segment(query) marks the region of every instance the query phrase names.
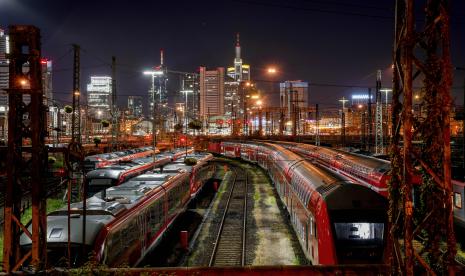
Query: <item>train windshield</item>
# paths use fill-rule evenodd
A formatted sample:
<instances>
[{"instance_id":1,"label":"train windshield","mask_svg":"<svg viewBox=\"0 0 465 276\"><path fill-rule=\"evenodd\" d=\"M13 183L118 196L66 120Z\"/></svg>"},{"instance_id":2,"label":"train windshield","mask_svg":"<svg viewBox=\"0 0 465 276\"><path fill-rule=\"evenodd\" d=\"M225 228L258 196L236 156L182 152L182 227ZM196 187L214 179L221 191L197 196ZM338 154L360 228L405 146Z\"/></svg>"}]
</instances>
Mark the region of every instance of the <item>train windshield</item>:
<instances>
[{"instance_id":1,"label":"train windshield","mask_svg":"<svg viewBox=\"0 0 465 276\"><path fill-rule=\"evenodd\" d=\"M382 243L384 234L384 223L371 223L362 222L358 223L334 223L337 240L342 242L357 243L364 243L368 242L373 243Z\"/></svg>"},{"instance_id":2,"label":"train windshield","mask_svg":"<svg viewBox=\"0 0 465 276\"><path fill-rule=\"evenodd\" d=\"M335 241L338 258L340 263L381 263L383 256L385 223L376 222L334 222Z\"/></svg>"}]
</instances>

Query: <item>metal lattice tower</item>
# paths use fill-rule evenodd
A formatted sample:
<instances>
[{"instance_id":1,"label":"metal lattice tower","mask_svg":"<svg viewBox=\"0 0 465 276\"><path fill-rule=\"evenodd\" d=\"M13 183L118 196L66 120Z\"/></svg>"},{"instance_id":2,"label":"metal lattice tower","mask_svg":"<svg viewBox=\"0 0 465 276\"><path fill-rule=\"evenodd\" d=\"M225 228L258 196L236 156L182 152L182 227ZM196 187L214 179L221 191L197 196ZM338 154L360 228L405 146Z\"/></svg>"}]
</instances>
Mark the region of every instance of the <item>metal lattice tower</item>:
<instances>
[{"instance_id":1,"label":"metal lattice tower","mask_svg":"<svg viewBox=\"0 0 465 276\"><path fill-rule=\"evenodd\" d=\"M381 70L377 70L376 91L376 112L375 133L375 153L378 154L383 154L384 152L384 146L383 135L384 137L383 128L383 108L382 104L381 87Z\"/></svg>"},{"instance_id":2,"label":"metal lattice tower","mask_svg":"<svg viewBox=\"0 0 465 276\"><path fill-rule=\"evenodd\" d=\"M47 170L47 149L45 145L46 127L45 108L43 104L43 98L41 64L40 30L34 26L22 25L15 25L9 27L11 53L7 56L10 61L9 68L9 87L8 92L9 96L8 151L8 180L6 184L4 208L4 235L3 258L3 270L7 272L17 271L26 260L30 259L32 268L37 272L45 268L47 252L46 247L46 228L45 174ZM32 231L28 230L21 222L21 201L23 192L31 191L32 205ZM25 252L20 249L20 236L23 231L32 239L32 246L30 250ZM30 104L23 103L23 95L30 95ZM28 73L23 73L23 66L29 62L29 69ZM26 142L30 142L30 151Z\"/></svg>"},{"instance_id":3,"label":"metal lattice tower","mask_svg":"<svg viewBox=\"0 0 465 276\"><path fill-rule=\"evenodd\" d=\"M368 88L368 92L367 115L367 140L366 142L367 150L371 152L372 148L373 125L372 114L372 93L371 88Z\"/></svg>"},{"instance_id":4,"label":"metal lattice tower","mask_svg":"<svg viewBox=\"0 0 465 276\"><path fill-rule=\"evenodd\" d=\"M343 97L338 101L342 103L341 120L341 143L342 147L345 147L345 138L346 134L345 129L345 103L349 101L344 97Z\"/></svg>"},{"instance_id":5,"label":"metal lattice tower","mask_svg":"<svg viewBox=\"0 0 465 276\"><path fill-rule=\"evenodd\" d=\"M454 230L451 173L450 124L452 73L450 46L449 0L428 0L423 8L425 19L423 24L416 26L414 0L397 0L396 5L394 53L392 129L393 134L390 146L392 165L389 189L390 208L389 212L390 236L389 246L391 246L390 263L394 274L413 275L420 272L420 267L424 270L423 274L435 275L440 274L454 275L456 244ZM421 74L422 80L422 103L429 112L421 118L417 118L413 111L413 80ZM423 170L421 187L417 190L416 197L421 203L421 207L413 203L413 181L421 173L415 170L417 163ZM419 233L423 233L425 238L422 242L427 258L422 257L412 243ZM425 142L420 145L415 145L411 142L415 139L419 139Z\"/></svg>"},{"instance_id":6,"label":"metal lattice tower","mask_svg":"<svg viewBox=\"0 0 465 276\"><path fill-rule=\"evenodd\" d=\"M72 107L72 128L71 132L72 136L72 142L81 143L81 125L80 94L80 46L73 43L73 50L74 54L73 61L73 84Z\"/></svg>"},{"instance_id":7,"label":"metal lattice tower","mask_svg":"<svg viewBox=\"0 0 465 276\"><path fill-rule=\"evenodd\" d=\"M316 104L316 127L315 144L316 146L320 146L320 141L319 124L319 106L320 105Z\"/></svg>"},{"instance_id":8,"label":"metal lattice tower","mask_svg":"<svg viewBox=\"0 0 465 276\"><path fill-rule=\"evenodd\" d=\"M111 105L112 127L112 141L111 139L112 146L111 144L112 149L117 150L118 148L119 124L118 126L119 118L119 113L117 105L116 79L116 60L115 56L112 56L112 63L111 67L112 71L112 79L111 83L112 97Z\"/></svg>"}]
</instances>

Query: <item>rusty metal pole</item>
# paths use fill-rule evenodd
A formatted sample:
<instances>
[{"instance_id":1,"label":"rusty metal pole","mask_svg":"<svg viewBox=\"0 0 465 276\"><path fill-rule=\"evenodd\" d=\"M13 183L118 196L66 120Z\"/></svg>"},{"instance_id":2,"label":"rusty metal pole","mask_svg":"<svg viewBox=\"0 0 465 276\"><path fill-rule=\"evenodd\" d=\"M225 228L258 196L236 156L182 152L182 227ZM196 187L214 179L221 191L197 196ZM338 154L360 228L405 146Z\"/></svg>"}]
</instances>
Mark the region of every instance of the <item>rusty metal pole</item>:
<instances>
[{"instance_id":1,"label":"rusty metal pole","mask_svg":"<svg viewBox=\"0 0 465 276\"><path fill-rule=\"evenodd\" d=\"M412 74L412 61L413 48L415 43L414 32L414 0L406 0L405 36L401 46L403 53L401 57L403 70L403 91L404 95L403 100L403 109L402 113L403 123L403 158L404 162L403 167L403 181L402 185L403 195L404 221L404 235L405 257L405 271L406 275L413 275L414 271L413 232L413 214L412 191L412 172L411 170L413 166L410 154L413 150L412 143L412 128L413 124L412 101L413 90L412 85L413 81Z\"/></svg>"},{"instance_id":2,"label":"rusty metal pole","mask_svg":"<svg viewBox=\"0 0 465 276\"><path fill-rule=\"evenodd\" d=\"M9 272L18 270L25 261L31 257L31 266L36 273L46 267L46 225L44 183L45 173L47 169L47 153L45 145L46 126L45 111L43 104L42 75L41 71L40 30L34 26L24 25L9 26L10 41L9 68L10 75L9 84L9 130L8 153L8 179L6 188L4 214L4 271ZM26 227L20 222L20 214L22 190L27 191L31 186L32 210L32 232L28 231ZM32 247L29 252L21 252L19 242L21 231L31 237ZM31 159L23 154L26 140L30 140L31 148ZM26 104L22 101L23 95L30 95L30 103ZM25 63L29 63L29 71L24 74L22 69ZM30 171L30 175L25 175L24 171Z\"/></svg>"},{"instance_id":3,"label":"rusty metal pole","mask_svg":"<svg viewBox=\"0 0 465 276\"><path fill-rule=\"evenodd\" d=\"M453 188L451 182L451 159L450 136L450 115L451 99L450 92L453 80L452 79L452 67L450 47L449 17L447 7L443 7L444 1L439 6L439 13L442 20L441 30L443 71L443 81L440 87L440 98L444 104L441 105L442 117L443 118L442 131L444 147L443 164L444 180L444 190L446 191L447 197L445 204L445 209L447 216L446 226L447 228L447 248L446 263L449 275L455 275L454 264L455 266L456 244L456 240L454 230L453 197Z\"/></svg>"}]
</instances>

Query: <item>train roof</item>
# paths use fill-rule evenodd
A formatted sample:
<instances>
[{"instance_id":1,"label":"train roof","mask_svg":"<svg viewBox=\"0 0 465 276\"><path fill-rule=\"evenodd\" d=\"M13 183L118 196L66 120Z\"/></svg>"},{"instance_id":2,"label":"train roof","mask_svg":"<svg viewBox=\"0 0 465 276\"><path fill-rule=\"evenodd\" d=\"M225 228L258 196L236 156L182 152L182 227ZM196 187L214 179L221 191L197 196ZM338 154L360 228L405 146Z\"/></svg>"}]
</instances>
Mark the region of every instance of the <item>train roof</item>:
<instances>
[{"instance_id":1,"label":"train roof","mask_svg":"<svg viewBox=\"0 0 465 276\"><path fill-rule=\"evenodd\" d=\"M105 199L102 199L102 193L98 193L94 196L86 200L86 244L92 245L97 235L103 227L123 214L145 198L150 192L154 191L173 178L178 176L182 177L182 174L188 174L184 171L180 171L176 173L147 173L136 177L118 186L108 188L105 192ZM66 207L53 212L47 215L47 242L52 244L55 243L67 243L68 239L67 232L68 211ZM71 234L70 239L72 243L82 243L83 202L71 204ZM21 235L21 245L26 246L31 244L31 240L24 234Z\"/></svg>"},{"instance_id":2,"label":"train roof","mask_svg":"<svg viewBox=\"0 0 465 276\"><path fill-rule=\"evenodd\" d=\"M368 167L372 168L377 171L384 172L388 170L390 170L390 163L389 161L373 157L345 151L337 149L331 149L325 148L323 149L331 150L337 153L339 157L350 161L355 162L366 167Z\"/></svg>"},{"instance_id":3,"label":"train roof","mask_svg":"<svg viewBox=\"0 0 465 276\"><path fill-rule=\"evenodd\" d=\"M101 168L99 169L93 170L91 171L86 174L86 178L90 179L103 178L117 179L124 171L123 169L102 168Z\"/></svg>"},{"instance_id":4,"label":"train roof","mask_svg":"<svg viewBox=\"0 0 465 276\"><path fill-rule=\"evenodd\" d=\"M325 154L332 156L336 155L335 158L342 160L346 160L353 163L357 163L359 165L372 170L383 173L390 170L390 162L386 160L364 155L337 149L318 146L307 144L287 142L280 142L283 144L288 145L292 145L298 147L303 147L313 151Z\"/></svg>"},{"instance_id":5,"label":"train roof","mask_svg":"<svg viewBox=\"0 0 465 276\"><path fill-rule=\"evenodd\" d=\"M125 206L115 202L106 202L96 197L91 197L86 202L86 239L85 243L88 245L92 245L97 235L105 224L111 221L120 213L126 209ZM68 239L68 212L66 207L59 210L52 212L47 215L47 243L67 243ZM73 243L82 243L83 207L82 202L71 204L71 208L70 223L71 223L70 240ZM24 234L21 235L20 243L22 246L31 244L31 240ZM32 225L28 225L28 229L31 230Z\"/></svg>"}]
</instances>

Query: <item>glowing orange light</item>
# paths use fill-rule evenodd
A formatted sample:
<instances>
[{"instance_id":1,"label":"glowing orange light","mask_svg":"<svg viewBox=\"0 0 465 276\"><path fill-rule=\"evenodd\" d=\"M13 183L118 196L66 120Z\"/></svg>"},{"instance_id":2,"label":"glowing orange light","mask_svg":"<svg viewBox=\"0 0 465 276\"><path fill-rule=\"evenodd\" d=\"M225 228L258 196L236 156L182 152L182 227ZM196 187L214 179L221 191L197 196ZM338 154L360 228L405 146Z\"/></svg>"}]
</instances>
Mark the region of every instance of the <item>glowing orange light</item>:
<instances>
[{"instance_id":1,"label":"glowing orange light","mask_svg":"<svg viewBox=\"0 0 465 276\"><path fill-rule=\"evenodd\" d=\"M272 67L271 67L267 69L267 71L269 74L273 74L277 73L277 72L276 68Z\"/></svg>"},{"instance_id":2,"label":"glowing orange light","mask_svg":"<svg viewBox=\"0 0 465 276\"><path fill-rule=\"evenodd\" d=\"M24 87L24 86L28 85L28 80L26 78L23 78L19 79L19 84Z\"/></svg>"}]
</instances>

